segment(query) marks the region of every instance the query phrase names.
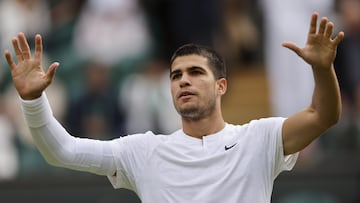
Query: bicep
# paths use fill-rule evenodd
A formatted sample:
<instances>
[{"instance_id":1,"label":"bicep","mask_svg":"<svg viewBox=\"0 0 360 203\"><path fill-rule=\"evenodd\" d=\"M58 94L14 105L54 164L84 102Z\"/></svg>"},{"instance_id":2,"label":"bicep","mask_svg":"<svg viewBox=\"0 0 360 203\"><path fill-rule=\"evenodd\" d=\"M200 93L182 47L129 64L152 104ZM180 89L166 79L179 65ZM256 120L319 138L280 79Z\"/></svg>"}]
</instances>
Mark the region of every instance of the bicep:
<instances>
[{"instance_id":1,"label":"bicep","mask_svg":"<svg viewBox=\"0 0 360 203\"><path fill-rule=\"evenodd\" d=\"M311 108L307 108L287 118L284 122L282 131L282 135L284 150L284 155L292 154L302 150L308 145L315 139L321 135L326 129L321 124L319 115Z\"/></svg>"}]
</instances>

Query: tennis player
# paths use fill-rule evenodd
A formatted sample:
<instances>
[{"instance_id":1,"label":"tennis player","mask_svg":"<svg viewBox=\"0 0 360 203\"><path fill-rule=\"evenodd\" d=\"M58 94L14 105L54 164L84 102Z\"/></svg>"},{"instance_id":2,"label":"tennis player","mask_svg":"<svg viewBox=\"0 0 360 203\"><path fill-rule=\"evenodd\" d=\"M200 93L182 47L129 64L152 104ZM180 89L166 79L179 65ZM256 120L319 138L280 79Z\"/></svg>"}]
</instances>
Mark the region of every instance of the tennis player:
<instances>
[{"instance_id":1,"label":"tennis player","mask_svg":"<svg viewBox=\"0 0 360 203\"><path fill-rule=\"evenodd\" d=\"M40 35L35 35L35 51L33 56L23 32L12 40L17 62L13 60L9 50L4 53L10 67L14 86L19 94L25 119L39 150L47 161L53 165L107 176L114 188L125 188L135 191L143 203L166 202L177 203L204 202L209 203L270 202L274 179L283 171L292 169L296 161L298 153L330 127L338 121L341 109L340 92L333 65L337 47L344 36L343 31L333 36L334 25L325 17L318 22L318 13L312 15L306 46L301 48L291 42L284 42L283 46L293 51L312 67L315 85L312 99L308 107L287 118L272 117L255 120L243 125L234 125L224 121L221 110L221 97L225 94L227 87L226 73L223 59L213 49L193 44L187 44L175 51L170 63L171 90L174 106L182 118L182 128L169 135L155 135L151 132L126 136L108 141L77 138L70 135L54 117L44 90L50 85L59 66L57 62L52 63L45 72L42 66L42 40Z\"/></svg>"}]
</instances>

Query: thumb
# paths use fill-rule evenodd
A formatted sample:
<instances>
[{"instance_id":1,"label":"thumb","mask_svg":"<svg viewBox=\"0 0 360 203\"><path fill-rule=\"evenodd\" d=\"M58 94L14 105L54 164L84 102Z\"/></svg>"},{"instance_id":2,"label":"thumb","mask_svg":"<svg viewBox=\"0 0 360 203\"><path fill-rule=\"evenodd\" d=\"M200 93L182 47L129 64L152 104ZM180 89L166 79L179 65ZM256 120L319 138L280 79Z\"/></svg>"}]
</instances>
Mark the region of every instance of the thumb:
<instances>
[{"instance_id":1,"label":"thumb","mask_svg":"<svg viewBox=\"0 0 360 203\"><path fill-rule=\"evenodd\" d=\"M59 62L55 62L51 64L48 69L46 73L46 77L50 83L52 81L55 75L55 73L60 64Z\"/></svg>"},{"instance_id":2,"label":"thumb","mask_svg":"<svg viewBox=\"0 0 360 203\"><path fill-rule=\"evenodd\" d=\"M294 43L292 42L286 41L282 43L282 46L289 49L293 51L299 56L301 56L301 48Z\"/></svg>"}]
</instances>

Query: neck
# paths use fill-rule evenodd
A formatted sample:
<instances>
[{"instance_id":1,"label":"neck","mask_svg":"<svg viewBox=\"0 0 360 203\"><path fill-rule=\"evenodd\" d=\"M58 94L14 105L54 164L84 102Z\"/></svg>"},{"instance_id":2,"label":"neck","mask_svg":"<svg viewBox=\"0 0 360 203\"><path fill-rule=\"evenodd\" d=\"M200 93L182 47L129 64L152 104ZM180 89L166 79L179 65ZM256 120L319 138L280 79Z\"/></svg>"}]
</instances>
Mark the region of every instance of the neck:
<instances>
[{"instance_id":1,"label":"neck","mask_svg":"<svg viewBox=\"0 0 360 203\"><path fill-rule=\"evenodd\" d=\"M182 118L182 124L184 133L185 133L190 136L201 139L204 136L216 133L222 130L225 126L225 122L220 112L219 114L210 116L210 117L205 118L197 120L193 120L185 118Z\"/></svg>"}]
</instances>

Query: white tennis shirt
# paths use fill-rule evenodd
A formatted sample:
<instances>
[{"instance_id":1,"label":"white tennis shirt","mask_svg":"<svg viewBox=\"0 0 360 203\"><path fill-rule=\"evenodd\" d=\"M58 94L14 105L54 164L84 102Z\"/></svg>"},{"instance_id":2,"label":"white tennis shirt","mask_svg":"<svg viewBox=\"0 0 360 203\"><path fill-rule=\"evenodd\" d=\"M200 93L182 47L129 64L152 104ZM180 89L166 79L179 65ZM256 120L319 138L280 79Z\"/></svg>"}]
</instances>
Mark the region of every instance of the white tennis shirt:
<instances>
[{"instance_id":1,"label":"white tennis shirt","mask_svg":"<svg viewBox=\"0 0 360 203\"><path fill-rule=\"evenodd\" d=\"M281 171L292 169L295 164L298 154L284 156L281 132L284 118L269 118L252 121L244 125L238 125L226 124L225 128L217 133L205 136L201 139L194 138L179 130L169 135L155 135L151 132L132 135L108 141L101 141L77 138L71 137L52 115L51 110L45 95L33 101L22 101L24 114L38 148L47 160L52 164L77 170L87 171L102 175L107 175L114 188L125 188L135 191L143 203L167 202L176 203L220 203L231 203L248 202L265 203L270 202L274 180Z\"/></svg>"}]
</instances>

